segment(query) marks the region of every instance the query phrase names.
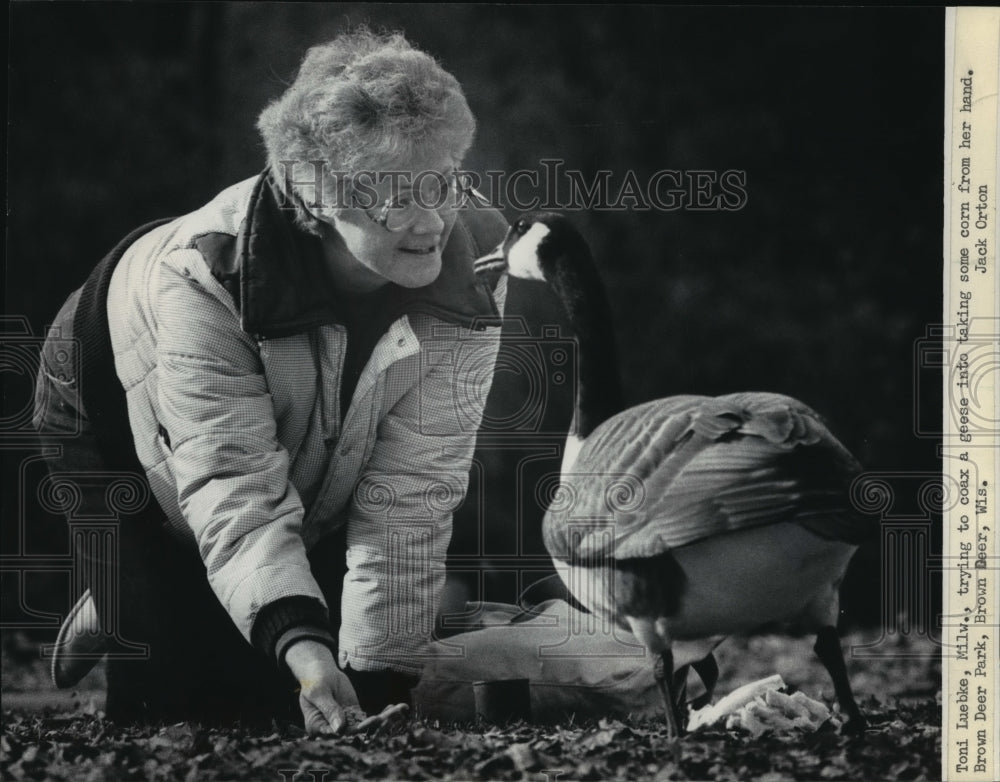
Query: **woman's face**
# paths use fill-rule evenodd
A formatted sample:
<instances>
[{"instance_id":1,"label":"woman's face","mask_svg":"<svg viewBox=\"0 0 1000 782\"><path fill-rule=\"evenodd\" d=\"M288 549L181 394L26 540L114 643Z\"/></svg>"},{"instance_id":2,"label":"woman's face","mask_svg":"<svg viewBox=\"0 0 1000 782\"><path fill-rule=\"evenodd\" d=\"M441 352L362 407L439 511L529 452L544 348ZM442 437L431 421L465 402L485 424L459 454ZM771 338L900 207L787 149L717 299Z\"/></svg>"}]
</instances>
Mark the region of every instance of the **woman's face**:
<instances>
[{"instance_id":1,"label":"woman's face","mask_svg":"<svg viewBox=\"0 0 1000 782\"><path fill-rule=\"evenodd\" d=\"M410 164L374 173L373 177L364 179L363 189L356 189L356 207L335 212L320 213L321 220L337 230L323 235L326 256L335 280L345 291L357 293L370 292L390 282L409 288L423 287L434 281L441 271L442 251L457 218L457 211L449 206L454 199L439 197L441 182L449 181L458 163L448 155L418 165ZM407 219L400 221L395 214L389 223L398 230L390 230L372 219L382 216L382 204L391 197L397 198L396 204L416 200L417 206L408 207ZM393 226L393 222L403 222L403 227Z\"/></svg>"}]
</instances>

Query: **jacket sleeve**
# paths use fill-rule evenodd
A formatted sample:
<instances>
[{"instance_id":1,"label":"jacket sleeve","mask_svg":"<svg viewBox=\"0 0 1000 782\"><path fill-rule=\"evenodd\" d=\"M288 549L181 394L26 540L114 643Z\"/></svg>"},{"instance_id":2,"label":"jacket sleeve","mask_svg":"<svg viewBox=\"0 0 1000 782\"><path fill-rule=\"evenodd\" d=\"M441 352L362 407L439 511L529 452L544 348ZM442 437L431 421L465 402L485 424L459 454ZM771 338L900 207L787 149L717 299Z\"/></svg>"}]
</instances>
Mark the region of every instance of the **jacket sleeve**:
<instances>
[{"instance_id":1,"label":"jacket sleeve","mask_svg":"<svg viewBox=\"0 0 1000 782\"><path fill-rule=\"evenodd\" d=\"M342 621L339 640L339 665L358 671L390 670L418 675L425 661L425 648L432 633L445 576L445 558L451 535L452 514L465 498L476 437L491 384L500 340L500 328L493 326L481 331L462 330L446 340L431 339L422 344L419 379L382 419L370 459L357 486L347 521L347 574L342 595ZM502 312L507 278L502 278L494 295Z\"/></svg>"},{"instance_id":2,"label":"jacket sleeve","mask_svg":"<svg viewBox=\"0 0 1000 782\"><path fill-rule=\"evenodd\" d=\"M193 532L213 590L248 641L260 607L297 595L314 601L303 622L326 618L323 596L311 573L301 533L303 509L299 495L289 481L289 455L277 440L277 427L255 340L241 330L235 310L227 307L224 289L211 292L205 288L219 284L212 278L193 279L191 264L203 263L197 251L177 251L161 266L155 314L157 321L157 407L163 448L168 449L181 511ZM285 617L285 627L271 628L276 634L296 621Z\"/></svg>"}]
</instances>

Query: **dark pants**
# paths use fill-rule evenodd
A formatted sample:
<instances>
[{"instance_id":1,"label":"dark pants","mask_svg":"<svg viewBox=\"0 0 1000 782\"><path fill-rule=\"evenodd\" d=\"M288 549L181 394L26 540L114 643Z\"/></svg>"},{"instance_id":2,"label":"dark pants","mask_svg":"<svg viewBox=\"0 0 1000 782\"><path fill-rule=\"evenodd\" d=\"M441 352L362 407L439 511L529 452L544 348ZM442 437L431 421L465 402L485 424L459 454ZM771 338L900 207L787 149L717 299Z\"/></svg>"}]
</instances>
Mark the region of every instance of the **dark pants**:
<instances>
[{"instance_id":1,"label":"dark pants","mask_svg":"<svg viewBox=\"0 0 1000 782\"><path fill-rule=\"evenodd\" d=\"M295 681L244 639L209 586L202 560L193 544L180 541L164 529L165 516L151 495L144 509L114 513L106 488L122 477L145 485L144 474L109 469L80 402L72 333L72 313L76 299L72 296L56 319L60 339L46 341L36 391L35 424L44 445L53 447L47 459L50 474L76 487L78 498L69 521L76 524L95 518L117 520L116 546L95 545L78 552L84 587L90 589L109 640L107 717L116 720L268 723L272 718L300 720ZM346 566L345 537L342 531L325 539L309 554L314 573L328 601L332 629L339 628L340 596ZM136 653L142 645L148 646L148 655Z\"/></svg>"}]
</instances>

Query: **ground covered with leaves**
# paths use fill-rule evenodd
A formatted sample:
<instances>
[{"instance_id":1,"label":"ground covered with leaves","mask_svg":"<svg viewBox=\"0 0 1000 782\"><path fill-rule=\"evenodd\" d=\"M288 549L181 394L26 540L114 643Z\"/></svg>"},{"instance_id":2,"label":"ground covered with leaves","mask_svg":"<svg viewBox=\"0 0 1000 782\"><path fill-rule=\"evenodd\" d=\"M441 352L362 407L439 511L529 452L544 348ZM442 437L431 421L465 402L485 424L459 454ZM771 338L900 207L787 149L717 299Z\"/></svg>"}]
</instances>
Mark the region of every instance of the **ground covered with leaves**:
<instances>
[{"instance_id":1,"label":"ground covered with leaves","mask_svg":"<svg viewBox=\"0 0 1000 782\"><path fill-rule=\"evenodd\" d=\"M755 739L714 729L689 735L672 751L660 723L629 724L614 719L576 726L543 727L520 724L503 729L429 724L418 719L382 734L315 739L290 726L264 734L239 730L204 729L184 723L160 728L113 726L95 715L39 716L7 716L0 769L6 779L105 780L228 780L447 779L712 780L918 780L939 778L940 735L935 704L881 708L868 703L868 712L875 725L862 741L849 739L829 728L809 735L765 736Z\"/></svg>"},{"instance_id":2,"label":"ground covered with leaves","mask_svg":"<svg viewBox=\"0 0 1000 782\"><path fill-rule=\"evenodd\" d=\"M401 779L426 780L671 780L940 780L940 718L939 669L936 660L908 641L897 647L897 654L873 661L855 659L848 664L871 728L861 740L841 735L831 722L815 732L759 736L716 728L699 730L671 747L661 721L571 719L560 725L517 724L503 728L469 724L445 724L416 718L376 731L323 739L310 737L292 725L275 725L266 731L209 728L187 723L163 726L119 726L104 720L97 702L83 698L79 708L4 708L0 778L42 780L295 780ZM720 647L721 693L742 682L777 671L809 693L831 704L830 686L809 656L807 640L762 637Z\"/></svg>"}]
</instances>

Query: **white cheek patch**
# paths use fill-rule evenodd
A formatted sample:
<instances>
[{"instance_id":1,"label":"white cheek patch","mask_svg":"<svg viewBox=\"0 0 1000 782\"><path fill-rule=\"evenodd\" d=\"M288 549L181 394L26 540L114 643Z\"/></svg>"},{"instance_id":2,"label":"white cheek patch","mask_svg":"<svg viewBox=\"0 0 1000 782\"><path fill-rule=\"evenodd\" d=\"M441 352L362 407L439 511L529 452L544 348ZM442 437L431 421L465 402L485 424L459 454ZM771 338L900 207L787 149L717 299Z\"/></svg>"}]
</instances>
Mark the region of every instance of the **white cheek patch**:
<instances>
[{"instance_id":1,"label":"white cheek patch","mask_svg":"<svg viewBox=\"0 0 1000 782\"><path fill-rule=\"evenodd\" d=\"M542 223L536 223L509 249L508 260L509 274L514 277L525 279L545 281L538 262L538 248L543 239L550 233L550 229Z\"/></svg>"},{"instance_id":2,"label":"white cheek patch","mask_svg":"<svg viewBox=\"0 0 1000 782\"><path fill-rule=\"evenodd\" d=\"M573 464L574 466L585 441L575 434L569 432L565 442L563 456L560 469L561 475L565 476L572 472Z\"/></svg>"}]
</instances>

